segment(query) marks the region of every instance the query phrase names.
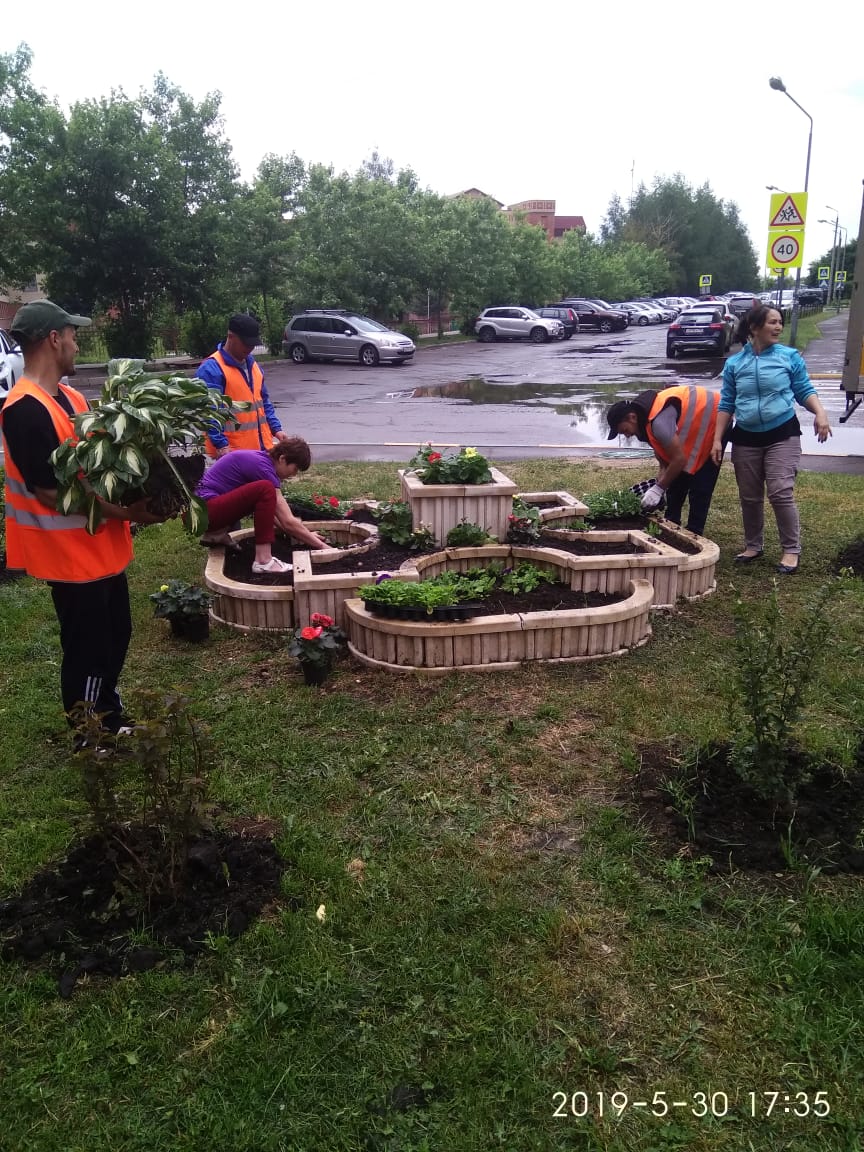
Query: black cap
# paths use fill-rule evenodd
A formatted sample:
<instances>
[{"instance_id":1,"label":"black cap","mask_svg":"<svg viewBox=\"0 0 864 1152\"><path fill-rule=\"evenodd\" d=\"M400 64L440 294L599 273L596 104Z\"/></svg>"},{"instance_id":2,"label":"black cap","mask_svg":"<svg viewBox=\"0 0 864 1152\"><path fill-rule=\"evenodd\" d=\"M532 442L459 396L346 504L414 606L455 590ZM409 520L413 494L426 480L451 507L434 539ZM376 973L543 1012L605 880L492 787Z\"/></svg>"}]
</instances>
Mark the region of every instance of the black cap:
<instances>
[{"instance_id":1,"label":"black cap","mask_svg":"<svg viewBox=\"0 0 864 1152\"><path fill-rule=\"evenodd\" d=\"M236 335L246 344L253 347L259 342L260 334L260 324L253 316L243 313L239 313L231 316L228 323L228 331Z\"/></svg>"},{"instance_id":2,"label":"black cap","mask_svg":"<svg viewBox=\"0 0 864 1152\"><path fill-rule=\"evenodd\" d=\"M607 440L613 440L619 435L618 426L620 423L634 407L632 402L621 400L612 404L607 411L607 419L610 429Z\"/></svg>"}]
</instances>

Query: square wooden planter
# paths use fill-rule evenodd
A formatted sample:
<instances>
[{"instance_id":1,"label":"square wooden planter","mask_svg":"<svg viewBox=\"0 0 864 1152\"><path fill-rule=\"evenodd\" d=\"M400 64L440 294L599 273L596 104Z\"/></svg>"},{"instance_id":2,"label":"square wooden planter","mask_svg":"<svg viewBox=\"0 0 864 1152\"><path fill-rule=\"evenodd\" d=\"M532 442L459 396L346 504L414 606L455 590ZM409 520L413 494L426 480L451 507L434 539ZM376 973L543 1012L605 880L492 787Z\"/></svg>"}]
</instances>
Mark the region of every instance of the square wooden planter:
<instances>
[{"instance_id":1,"label":"square wooden planter","mask_svg":"<svg viewBox=\"0 0 864 1152\"><path fill-rule=\"evenodd\" d=\"M492 480L489 484L473 485L424 485L413 472L399 470L402 498L410 504L414 531L423 524L430 528L436 541L443 544L450 530L463 520L476 524L501 540L505 538L517 485L496 468L491 468Z\"/></svg>"}]
</instances>

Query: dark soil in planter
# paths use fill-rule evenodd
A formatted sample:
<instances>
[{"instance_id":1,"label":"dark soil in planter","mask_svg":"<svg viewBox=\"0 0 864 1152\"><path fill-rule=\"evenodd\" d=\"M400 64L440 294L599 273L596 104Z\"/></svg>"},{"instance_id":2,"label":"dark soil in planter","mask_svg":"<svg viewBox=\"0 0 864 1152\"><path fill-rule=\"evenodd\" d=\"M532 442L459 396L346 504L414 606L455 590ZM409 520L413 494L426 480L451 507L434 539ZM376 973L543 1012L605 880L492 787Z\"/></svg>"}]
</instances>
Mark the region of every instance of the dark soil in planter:
<instances>
[{"instance_id":1,"label":"dark soil in planter","mask_svg":"<svg viewBox=\"0 0 864 1152\"><path fill-rule=\"evenodd\" d=\"M864 535L855 539L838 553L832 562L831 569L833 573L838 574L845 568L851 569L854 575L860 577L864 576Z\"/></svg>"},{"instance_id":2,"label":"dark soil in planter","mask_svg":"<svg viewBox=\"0 0 864 1152\"><path fill-rule=\"evenodd\" d=\"M600 530L640 530L647 533L648 525L651 521L647 518L635 517L619 518L599 519L590 522L593 529ZM698 554L700 550L699 546L661 527L659 536L655 537L661 542L686 554Z\"/></svg>"},{"instance_id":3,"label":"dark soil in planter","mask_svg":"<svg viewBox=\"0 0 864 1152\"><path fill-rule=\"evenodd\" d=\"M239 547L235 549L226 549L223 567L224 575L230 579L243 583L267 586L293 586L293 571L282 574L256 574L252 572L252 564L255 558L255 546L253 536L238 541ZM272 546L272 554L287 563L293 563L293 550L304 546L278 534Z\"/></svg>"},{"instance_id":4,"label":"dark soil in planter","mask_svg":"<svg viewBox=\"0 0 864 1152\"><path fill-rule=\"evenodd\" d=\"M542 532L536 546L554 548L571 554L588 556L601 555L633 554L643 552L638 545L628 541L616 542L608 542L584 540L568 540Z\"/></svg>"},{"instance_id":5,"label":"dark soil in planter","mask_svg":"<svg viewBox=\"0 0 864 1152\"><path fill-rule=\"evenodd\" d=\"M671 856L685 848L693 855L711 857L715 872L728 872L730 867L761 872L785 871L790 868L781 843L791 837L794 858L804 867L817 866L825 873L864 873L864 852L857 842L864 820L864 761L859 753L858 768L847 776L820 762L809 762L814 775L799 790L796 808L774 805L760 798L750 787L743 783L728 762L728 746L718 746L700 759L698 768L689 780L681 777L680 757L670 755L669 746L659 745L640 749L641 768L632 785L632 800L642 820L656 832ZM665 781L679 779L693 800L693 840L685 814L679 811ZM807 762L806 753L797 753Z\"/></svg>"},{"instance_id":6,"label":"dark soil in planter","mask_svg":"<svg viewBox=\"0 0 864 1152\"><path fill-rule=\"evenodd\" d=\"M134 826L117 830L125 848L100 832L75 845L64 859L36 874L19 895L0 901L0 955L39 967L52 962L60 964L59 989L61 996L70 996L80 976L93 972L113 977L146 970L170 961L188 964L207 947L207 935L236 937L244 933L261 911L279 897L283 872L287 866L269 838L254 835L254 826L240 835L222 831L192 843L187 864L173 892L153 895L149 903L129 883L127 848L158 876L164 849L158 829ZM152 943L144 945L131 937L145 931Z\"/></svg>"},{"instance_id":7,"label":"dark soil in planter","mask_svg":"<svg viewBox=\"0 0 864 1152\"><path fill-rule=\"evenodd\" d=\"M414 559L420 556L442 551L441 546L433 545L422 551L415 551L380 539L376 545L362 553L355 555L348 554L337 557L333 561L322 560L315 563L314 571L319 574L364 572L378 574L384 572L391 573L397 571L406 560Z\"/></svg>"}]
</instances>

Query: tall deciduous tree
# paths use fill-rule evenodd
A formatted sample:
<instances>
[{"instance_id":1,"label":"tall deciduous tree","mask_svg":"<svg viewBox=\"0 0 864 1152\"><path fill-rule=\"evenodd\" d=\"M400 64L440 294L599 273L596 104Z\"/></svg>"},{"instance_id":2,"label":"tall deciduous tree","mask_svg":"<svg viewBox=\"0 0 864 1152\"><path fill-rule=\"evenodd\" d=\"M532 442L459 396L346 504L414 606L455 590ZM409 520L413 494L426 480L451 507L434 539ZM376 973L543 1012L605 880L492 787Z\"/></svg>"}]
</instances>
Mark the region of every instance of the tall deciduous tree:
<instances>
[{"instance_id":1,"label":"tall deciduous tree","mask_svg":"<svg viewBox=\"0 0 864 1152\"><path fill-rule=\"evenodd\" d=\"M673 276L672 289L682 293L695 293L701 273L712 273L714 287L720 290L737 288L748 289L755 287L758 277L757 258L736 205L716 198L708 182L695 190L680 173L670 178L657 178L650 190L641 183L626 211L617 197L613 197L601 228L602 236L613 244L629 241L645 244L649 249L660 249L668 260Z\"/></svg>"}]
</instances>

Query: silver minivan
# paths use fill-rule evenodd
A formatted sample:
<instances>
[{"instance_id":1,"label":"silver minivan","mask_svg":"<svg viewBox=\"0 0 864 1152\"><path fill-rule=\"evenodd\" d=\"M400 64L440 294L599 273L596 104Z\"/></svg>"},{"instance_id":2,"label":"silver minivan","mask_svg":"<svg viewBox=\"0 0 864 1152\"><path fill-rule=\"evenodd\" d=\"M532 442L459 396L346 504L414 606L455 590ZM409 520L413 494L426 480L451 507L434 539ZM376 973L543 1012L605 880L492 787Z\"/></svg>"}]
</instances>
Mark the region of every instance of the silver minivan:
<instances>
[{"instance_id":1,"label":"silver minivan","mask_svg":"<svg viewBox=\"0 0 864 1152\"><path fill-rule=\"evenodd\" d=\"M309 309L295 315L286 326L283 335L283 351L294 363L301 364L313 359L354 361L366 366L376 366L379 362L401 364L414 355L415 345L409 338L362 314L340 309Z\"/></svg>"}]
</instances>

